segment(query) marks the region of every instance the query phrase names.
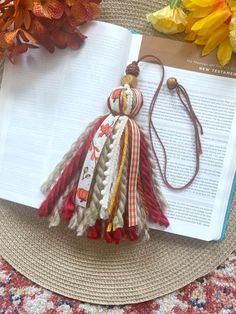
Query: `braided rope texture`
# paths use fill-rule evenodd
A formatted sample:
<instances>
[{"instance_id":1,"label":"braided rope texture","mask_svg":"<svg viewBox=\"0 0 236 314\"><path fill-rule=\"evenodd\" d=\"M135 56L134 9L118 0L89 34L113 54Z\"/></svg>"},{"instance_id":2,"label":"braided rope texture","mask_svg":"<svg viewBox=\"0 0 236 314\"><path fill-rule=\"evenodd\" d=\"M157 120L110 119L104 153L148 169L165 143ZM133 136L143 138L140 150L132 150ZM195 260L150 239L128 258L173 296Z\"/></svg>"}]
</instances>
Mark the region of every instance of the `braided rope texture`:
<instances>
[{"instance_id":1,"label":"braided rope texture","mask_svg":"<svg viewBox=\"0 0 236 314\"><path fill-rule=\"evenodd\" d=\"M53 187L50 191L45 200L41 205L38 211L39 216L49 216L53 210L54 207L58 200L63 194L73 178L82 166L91 142L97 130L103 121L105 120L106 116L104 116L97 121L94 126L92 130L87 137L83 144L79 149L70 162L65 168L61 176Z\"/></svg>"},{"instance_id":2,"label":"braided rope texture","mask_svg":"<svg viewBox=\"0 0 236 314\"><path fill-rule=\"evenodd\" d=\"M94 180L94 185L92 191L91 200L89 208L87 209L83 219L77 229L77 235L82 235L85 231L88 226L94 226L94 225L99 218L99 214L101 206L100 204L101 196L101 191L103 190L104 186L105 173L106 169L106 164L109 158L108 156L111 151L111 146L113 142L113 138L111 134L107 140L105 144L97 165L96 170L96 172Z\"/></svg>"},{"instance_id":3,"label":"braided rope texture","mask_svg":"<svg viewBox=\"0 0 236 314\"><path fill-rule=\"evenodd\" d=\"M62 160L58 163L53 171L49 176L46 182L45 181L41 187L41 190L43 194L47 194L52 188L55 184L65 168L71 160L74 157L78 150L84 142L87 137L92 130L94 126L102 117L99 117L89 124L86 129L72 145L69 151L63 156Z\"/></svg>"}]
</instances>

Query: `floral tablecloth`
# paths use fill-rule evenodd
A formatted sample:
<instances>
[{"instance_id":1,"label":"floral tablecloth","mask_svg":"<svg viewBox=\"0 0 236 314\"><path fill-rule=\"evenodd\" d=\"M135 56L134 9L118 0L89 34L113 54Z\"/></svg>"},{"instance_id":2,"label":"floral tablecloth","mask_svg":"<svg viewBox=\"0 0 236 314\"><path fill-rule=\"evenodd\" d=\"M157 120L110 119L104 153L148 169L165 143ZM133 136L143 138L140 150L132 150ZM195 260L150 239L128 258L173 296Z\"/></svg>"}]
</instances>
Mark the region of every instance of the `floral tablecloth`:
<instances>
[{"instance_id":1,"label":"floral tablecloth","mask_svg":"<svg viewBox=\"0 0 236 314\"><path fill-rule=\"evenodd\" d=\"M231 254L226 262L221 265L214 271L190 284L182 289L158 299L145 303L133 305L111 306L105 306L93 305L84 303L66 298L38 286L20 274L7 263L4 259L0 257L0 314L52 314L56 313L65 314L93 314L97 313L120 314L152 314L156 313L171 314L198 314L203 313L218 314L236 314L236 251Z\"/></svg>"}]
</instances>

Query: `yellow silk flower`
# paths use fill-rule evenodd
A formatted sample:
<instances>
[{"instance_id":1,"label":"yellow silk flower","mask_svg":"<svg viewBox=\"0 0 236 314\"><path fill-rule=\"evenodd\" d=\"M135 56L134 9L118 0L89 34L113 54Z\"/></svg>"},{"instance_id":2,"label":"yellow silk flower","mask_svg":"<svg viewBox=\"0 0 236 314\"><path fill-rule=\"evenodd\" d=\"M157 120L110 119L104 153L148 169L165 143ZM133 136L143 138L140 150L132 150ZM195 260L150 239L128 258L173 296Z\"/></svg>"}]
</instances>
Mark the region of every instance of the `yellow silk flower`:
<instances>
[{"instance_id":1,"label":"yellow silk flower","mask_svg":"<svg viewBox=\"0 0 236 314\"><path fill-rule=\"evenodd\" d=\"M198 45L204 46L202 53L203 57L217 48L217 56L220 64L224 66L231 60L232 52L236 50L236 21L233 23L232 15L236 7L236 0L229 1L223 0L182 0L183 4L188 11L190 11L187 18L186 32L187 34L186 39L194 42Z\"/></svg>"},{"instance_id":2,"label":"yellow silk flower","mask_svg":"<svg viewBox=\"0 0 236 314\"><path fill-rule=\"evenodd\" d=\"M177 1L178 5L174 7L173 2L169 0L173 7L168 6L154 13L147 15L148 21L152 23L153 27L159 31L166 34L173 34L185 31L187 35L186 35L185 39L193 42L198 45L203 46L202 55L203 56L207 55L216 49L219 63L224 66L231 60L232 54L234 51L236 54L236 0L187 0ZM181 3L187 13L186 15L181 7Z\"/></svg>"},{"instance_id":3,"label":"yellow silk flower","mask_svg":"<svg viewBox=\"0 0 236 314\"><path fill-rule=\"evenodd\" d=\"M230 28L229 26L230 31L229 35L230 39L231 47L232 45L233 52L236 52L236 14L235 13L232 19L231 18Z\"/></svg>"},{"instance_id":4,"label":"yellow silk flower","mask_svg":"<svg viewBox=\"0 0 236 314\"><path fill-rule=\"evenodd\" d=\"M185 30L186 20L186 15L181 8L173 8L173 9L169 6L167 6L162 9L158 11L153 13L147 14L147 20L152 24L154 28L160 32L167 34L173 34L182 32Z\"/></svg>"}]
</instances>

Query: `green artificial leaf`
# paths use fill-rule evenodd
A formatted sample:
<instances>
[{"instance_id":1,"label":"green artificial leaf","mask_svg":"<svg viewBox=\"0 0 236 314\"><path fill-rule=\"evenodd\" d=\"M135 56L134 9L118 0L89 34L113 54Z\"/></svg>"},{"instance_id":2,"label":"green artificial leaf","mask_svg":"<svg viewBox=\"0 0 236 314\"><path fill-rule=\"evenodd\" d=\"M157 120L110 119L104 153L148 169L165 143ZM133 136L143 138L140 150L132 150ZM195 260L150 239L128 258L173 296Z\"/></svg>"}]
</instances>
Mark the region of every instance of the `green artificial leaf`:
<instances>
[{"instance_id":1,"label":"green artificial leaf","mask_svg":"<svg viewBox=\"0 0 236 314\"><path fill-rule=\"evenodd\" d=\"M181 0L168 0L168 2L169 6L173 9L174 8L180 7L181 3Z\"/></svg>"}]
</instances>

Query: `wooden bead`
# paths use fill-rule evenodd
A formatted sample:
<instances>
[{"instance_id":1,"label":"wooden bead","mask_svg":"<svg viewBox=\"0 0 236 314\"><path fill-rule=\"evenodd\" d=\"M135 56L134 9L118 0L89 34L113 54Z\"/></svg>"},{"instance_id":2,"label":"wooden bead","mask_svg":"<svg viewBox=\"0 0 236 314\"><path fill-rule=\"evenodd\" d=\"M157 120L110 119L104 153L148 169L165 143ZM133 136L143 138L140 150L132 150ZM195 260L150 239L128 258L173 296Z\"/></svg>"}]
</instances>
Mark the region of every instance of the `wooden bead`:
<instances>
[{"instance_id":1,"label":"wooden bead","mask_svg":"<svg viewBox=\"0 0 236 314\"><path fill-rule=\"evenodd\" d=\"M171 78L168 78L167 83L167 87L172 90L173 89L175 89L177 85L177 79L173 77L169 77Z\"/></svg>"},{"instance_id":2,"label":"wooden bead","mask_svg":"<svg viewBox=\"0 0 236 314\"><path fill-rule=\"evenodd\" d=\"M126 75L122 78L121 83L124 87L125 84L127 84L131 87L135 88L137 85L137 77L133 76L135 75L128 74Z\"/></svg>"}]
</instances>

